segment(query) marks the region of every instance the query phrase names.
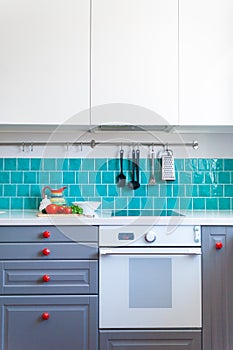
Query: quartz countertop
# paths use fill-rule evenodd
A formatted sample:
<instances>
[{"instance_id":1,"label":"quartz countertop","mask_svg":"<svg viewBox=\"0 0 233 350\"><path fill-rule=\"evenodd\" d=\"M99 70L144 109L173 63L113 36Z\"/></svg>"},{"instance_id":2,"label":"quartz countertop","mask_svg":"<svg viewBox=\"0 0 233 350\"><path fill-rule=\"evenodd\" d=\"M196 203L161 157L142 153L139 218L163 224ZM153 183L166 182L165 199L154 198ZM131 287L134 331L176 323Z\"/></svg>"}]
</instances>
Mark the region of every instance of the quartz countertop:
<instances>
[{"instance_id":1,"label":"quartz countertop","mask_svg":"<svg viewBox=\"0 0 233 350\"><path fill-rule=\"evenodd\" d=\"M181 216L120 216L110 217L103 212L96 217L72 216L59 216L59 214L51 216L47 215L44 217L37 217L38 212L34 210L0 210L0 226L33 225L121 225L119 226L128 225L233 225L233 211L190 211L180 212Z\"/></svg>"}]
</instances>

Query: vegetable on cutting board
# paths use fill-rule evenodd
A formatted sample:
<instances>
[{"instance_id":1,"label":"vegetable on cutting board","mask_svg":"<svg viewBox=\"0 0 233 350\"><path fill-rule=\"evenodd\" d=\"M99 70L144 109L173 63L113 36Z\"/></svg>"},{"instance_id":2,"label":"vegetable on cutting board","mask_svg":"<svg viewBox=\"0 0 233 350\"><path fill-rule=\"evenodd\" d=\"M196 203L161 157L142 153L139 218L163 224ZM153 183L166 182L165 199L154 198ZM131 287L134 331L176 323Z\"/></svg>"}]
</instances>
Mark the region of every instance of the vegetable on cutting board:
<instances>
[{"instance_id":1,"label":"vegetable on cutting board","mask_svg":"<svg viewBox=\"0 0 233 350\"><path fill-rule=\"evenodd\" d=\"M46 206L45 210L47 214L56 214L58 211L58 205L54 204L50 204Z\"/></svg>"},{"instance_id":2,"label":"vegetable on cutting board","mask_svg":"<svg viewBox=\"0 0 233 350\"><path fill-rule=\"evenodd\" d=\"M83 209L80 207L76 205L68 206L62 206L54 204L49 204L46 208L42 210L42 213L47 214L79 214L79 215L83 214Z\"/></svg>"},{"instance_id":3,"label":"vegetable on cutting board","mask_svg":"<svg viewBox=\"0 0 233 350\"><path fill-rule=\"evenodd\" d=\"M79 215L83 214L83 208L82 208L77 205L71 205L70 208L72 209L72 213L75 214L81 214Z\"/></svg>"}]
</instances>

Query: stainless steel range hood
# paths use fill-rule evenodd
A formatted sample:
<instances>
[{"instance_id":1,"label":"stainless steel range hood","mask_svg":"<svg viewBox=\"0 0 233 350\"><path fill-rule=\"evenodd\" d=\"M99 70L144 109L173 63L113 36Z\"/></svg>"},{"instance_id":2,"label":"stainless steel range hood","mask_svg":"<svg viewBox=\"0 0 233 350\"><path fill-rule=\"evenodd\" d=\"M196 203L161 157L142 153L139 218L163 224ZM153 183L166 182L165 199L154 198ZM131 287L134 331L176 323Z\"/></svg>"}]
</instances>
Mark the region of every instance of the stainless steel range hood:
<instances>
[{"instance_id":1,"label":"stainless steel range hood","mask_svg":"<svg viewBox=\"0 0 233 350\"><path fill-rule=\"evenodd\" d=\"M148 125L144 126L136 125L113 125L107 124L105 125L100 125L93 127L91 131L95 133L108 132L143 132L150 131L168 133L175 127L171 125Z\"/></svg>"}]
</instances>

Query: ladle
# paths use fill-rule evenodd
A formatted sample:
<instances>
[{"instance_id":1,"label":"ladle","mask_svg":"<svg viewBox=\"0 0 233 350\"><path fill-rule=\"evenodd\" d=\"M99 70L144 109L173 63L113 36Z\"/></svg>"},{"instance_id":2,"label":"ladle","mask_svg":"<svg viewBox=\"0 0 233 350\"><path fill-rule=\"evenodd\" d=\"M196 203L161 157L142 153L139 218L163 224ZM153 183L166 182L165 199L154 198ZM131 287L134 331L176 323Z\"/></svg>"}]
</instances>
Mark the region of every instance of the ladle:
<instances>
[{"instance_id":1,"label":"ladle","mask_svg":"<svg viewBox=\"0 0 233 350\"><path fill-rule=\"evenodd\" d=\"M136 190L137 189L140 187L139 176L139 163L140 155L140 151L138 148L136 151L136 167L135 165L136 173L136 184L134 189Z\"/></svg>"},{"instance_id":2,"label":"ladle","mask_svg":"<svg viewBox=\"0 0 233 350\"><path fill-rule=\"evenodd\" d=\"M128 184L129 188L133 190L135 190L135 189L137 185L137 181L135 179L135 169L136 165L135 150L132 150L132 179Z\"/></svg>"},{"instance_id":3,"label":"ladle","mask_svg":"<svg viewBox=\"0 0 233 350\"><path fill-rule=\"evenodd\" d=\"M135 150L133 150L132 153L132 179L128 184L131 189L134 190L138 189L140 187L139 178L139 155L140 151L138 150L136 151L137 153L137 160L135 156ZM136 181L135 178L135 172L136 174Z\"/></svg>"}]
</instances>

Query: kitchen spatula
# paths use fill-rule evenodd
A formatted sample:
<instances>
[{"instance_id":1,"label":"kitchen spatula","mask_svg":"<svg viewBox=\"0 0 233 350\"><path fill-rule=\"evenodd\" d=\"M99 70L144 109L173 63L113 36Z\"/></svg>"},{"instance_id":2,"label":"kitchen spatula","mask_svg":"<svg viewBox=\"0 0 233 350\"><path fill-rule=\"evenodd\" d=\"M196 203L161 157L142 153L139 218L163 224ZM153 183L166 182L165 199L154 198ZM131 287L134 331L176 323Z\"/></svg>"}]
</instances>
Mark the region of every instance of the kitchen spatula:
<instances>
[{"instance_id":1,"label":"kitchen spatula","mask_svg":"<svg viewBox=\"0 0 233 350\"><path fill-rule=\"evenodd\" d=\"M124 150L121 149L120 152L120 173L117 177L117 183L118 187L124 187L126 183L126 177L123 172L123 158Z\"/></svg>"},{"instance_id":2,"label":"kitchen spatula","mask_svg":"<svg viewBox=\"0 0 233 350\"><path fill-rule=\"evenodd\" d=\"M156 183L155 177L154 164L154 160L155 152L154 148L152 148L151 155L151 173L149 181L149 183L147 184L151 185L155 185Z\"/></svg>"}]
</instances>

